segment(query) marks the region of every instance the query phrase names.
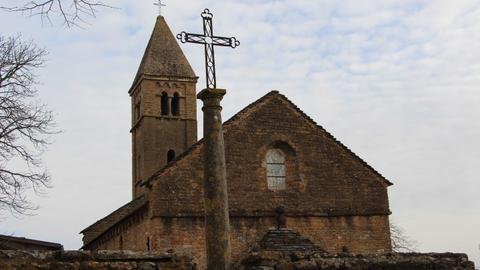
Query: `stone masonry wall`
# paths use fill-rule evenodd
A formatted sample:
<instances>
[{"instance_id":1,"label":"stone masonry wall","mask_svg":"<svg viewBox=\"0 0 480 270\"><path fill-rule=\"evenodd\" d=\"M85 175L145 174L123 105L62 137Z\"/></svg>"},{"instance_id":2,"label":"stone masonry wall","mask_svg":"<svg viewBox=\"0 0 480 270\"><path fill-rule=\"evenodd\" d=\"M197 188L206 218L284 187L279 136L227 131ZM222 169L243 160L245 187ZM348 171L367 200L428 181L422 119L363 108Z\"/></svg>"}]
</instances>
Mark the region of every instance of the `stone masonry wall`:
<instances>
[{"instance_id":1,"label":"stone masonry wall","mask_svg":"<svg viewBox=\"0 0 480 270\"><path fill-rule=\"evenodd\" d=\"M262 251L257 253L253 253L240 263L236 265L235 270L294 270L333 270L337 269L346 270L445 270L474 270L474 265L465 254L443 253L385 253L366 255L344 254L320 254L322 253L311 254L300 252L285 253L270 251Z\"/></svg>"},{"instance_id":2,"label":"stone masonry wall","mask_svg":"<svg viewBox=\"0 0 480 270\"><path fill-rule=\"evenodd\" d=\"M141 253L110 251L95 252L81 251L56 251L52 252L28 251L0 251L0 270L7 270L71 270L152 270L163 269L194 270L196 267L189 257L170 253Z\"/></svg>"},{"instance_id":3,"label":"stone masonry wall","mask_svg":"<svg viewBox=\"0 0 480 270\"><path fill-rule=\"evenodd\" d=\"M273 92L259 100L251 109L250 113L240 113L225 124L226 157L232 236L233 259L238 260L246 256L250 248L259 241L268 230L276 226L275 208L284 207L288 227L300 233L328 252L339 252L345 249L357 253L386 252L391 251L388 219L389 211L387 189L388 183L339 144L323 130L307 119L285 97ZM145 188L149 202L149 216L143 223L125 230L116 225L110 229L112 235L91 246L92 249L120 249L140 251L165 251L171 249L191 250L201 270L205 261L203 217L203 175L202 156L203 146L201 143L190 149L187 155L174 162L158 173L157 178ZM286 164L286 178L287 186L286 190L272 191L267 188L266 171L264 162L265 154L270 147L280 147L287 153Z\"/></svg>"},{"instance_id":4,"label":"stone masonry wall","mask_svg":"<svg viewBox=\"0 0 480 270\"><path fill-rule=\"evenodd\" d=\"M295 252L287 253L268 251L253 253L232 268L236 270L320 270L432 270L474 270L474 264L463 254L446 253L440 254L431 253L421 254L416 253L406 254L387 253L367 255L343 254L330 254ZM0 251L0 269L5 270L95 270L157 270L161 269L192 270L198 269L189 256L170 253L142 253L111 251L90 252L84 251L55 251L51 252L33 251Z\"/></svg>"},{"instance_id":5,"label":"stone masonry wall","mask_svg":"<svg viewBox=\"0 0 480 270\"><path fill-rule=\"evenodd\" d=\"M199 217L167 218L156 218L133 225L127 230L114 230L109 238L102 238L89 248L97 250L122 250L147 251L149 246L151 251L164 252L171 249L192 255L199 269L205 269L206 256L205 246L204 223L203 218ZM383 234L388 233L388 217L382 216L373 216L371 217L336 217L332 218L324 217L287 217L287 226L304 236L326 251L334 253L340 252L345 247L351 252L359 253L386 252L385 245L389 247L388 236ZM231 226L232 260L238 261L248 255L249 250L257 244L269 229L275 228L276 224L275 217L231 217Z\"/></svg>"},{"instance_id":6,"label":"stone masonry wall","mask_svg":"<svg viewBox=\"0 0 480 270\"><path fill-rule=\"evenodd\" d=\"M197 141L196 102L196 93L195 82L176 79L162 81L160 80L143 80L132 94L132 146L133 186L134 198L143 194L145 190L139 185L142 180L146 180L157 170L167 164L167 151L174 150L177 156L186 150ZM169 95L169 104L175 94L179 94L179 116L174 116L170 113L167 115L162 115L161 110L161 98L163 92Z\"/></svg>"},{"instance_id":7,"label":"stone masonry wall","mask_svg":"<svg viewBox=\"0 0 480 270\"><path fill-rule=\"evenodd\" d=\"M309 120L282 95L272 92L229 120L224 125L225 149L226 153L229 209L231 218L233 259L246 255L250 246L259 241L269 228L275 227L275 209L283 206L287 220L287 227L299 232L329 252L340 252L345 246L349 251L361 253L391 251L388 219L389 211L387 188L388 182L340 144L325 131ZM160 242L157 250L164 250L166 244L172 248L190 246L199 258L204 257L203 226L197 219L203 216L203 167L202 163L203 145L199 143L189 150L188 154L173 162L155 175L149 194L151 205L154 239ZM278 147L286 152L286 190L268 190L265 160L266 152L273 147Z\"/></svg>"},{"instance_id":8,"label":"stone masonry wall","mask_svg":"<svg viewBox=\"0 0 480 270\"><path fill-rule=\"evenodd\" d=\"M240 113L231 120L224 124L224 131L229 203L230 213L246 216L266 216L278 207L284 207L286 215L307 216L390 215L387 190L388 182L337 142L325 131L308 120L281 95L273 93L260 100L253 108L247 109L248 113ZM186 216L203 215L203 167L202 163L203 145L196 145L187 155L157 173L149 196L152 200L152 215L157 216ZM274 148L284 149L286 155L286 188L282 190L269 190L267 183L265 156L268 150Z\"/></svg>"},{"instance_id":9,"label":"stone masonry wall","mask_svg":"<svg viewBox=\"0 0 480 270\"><path fill-rule=\"evenodd\" d=\"M388 217L382 216L374 216L370 217L337 217L333 218L321 217L311 217L307 218L287 217L287 226L298 232L326 251L334 253L339 252L345 247L351 252L360 253L383 252L390 250L389 236L383 234L388 233ZM157 218L151 219L151 224L148 231L152 250L162 252L172 249L192 254L199 269L205 269L206 255L205 246L204 223L203 218L199 217L167 218ZM230 219L231 229L232 259L237 262L248 255L249 250L260 242L269 229L275 228L276 224L274 217L233 217ZM144 234L130 230L123 233L124 248L139 251L145 250L146 242ZM100 249L118 249L119 236L98 247Z\"/></svg>"}]
</instances>

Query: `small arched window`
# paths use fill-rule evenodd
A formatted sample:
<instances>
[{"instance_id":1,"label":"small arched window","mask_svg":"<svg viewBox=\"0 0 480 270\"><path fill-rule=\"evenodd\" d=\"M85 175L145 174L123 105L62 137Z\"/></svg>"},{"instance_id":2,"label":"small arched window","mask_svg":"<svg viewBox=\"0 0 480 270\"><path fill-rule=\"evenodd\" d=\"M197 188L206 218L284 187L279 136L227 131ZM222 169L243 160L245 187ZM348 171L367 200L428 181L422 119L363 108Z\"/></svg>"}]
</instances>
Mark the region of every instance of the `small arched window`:
<instances>
[{"instance_id":1,"label":"small arched window","mask_svg":"<svg viewBox=\"0 0 480 270\"><path fill-rule=\"evenodd\" d=\"M161 98L161 114L164 115L168 115L169 113L169 98L167 93L163 92Z\"/></svg>"},{"instance_id":2,"label":"small arched window","mask_svg":"<svg viewBox=\"0 0 480 270\"><path fill-rule=\"evenodd\" d=\"M169 150L167 153L167 163L168 163L174 160L175 158L175 151L173 150Z\"/></svg>"},{"instance_id":3,"label":"small arched window","mask_svg":"<svg viewBox=\"0 0 480 270\"><path fill-rule=\"evenodd\" d=\"M277 148L268 150L266 157L266 165L268 189L272 190L282 190L286 188L286 175L285 156L284 152Z\"/></svg>"},{"instance_id":4,"label":"small arched window","mask_svg":"<svg viewBox=\"0 0 480 270\"><path fill-rule=\"evenodd\" d=\"M139 101L135 106L134 119L137 120L140 118L141 110L140 111L141 107L140 107L141 105Z\"/></svg>"},{"instance_id":5,"label":"small arched window","mask_svg":"<svg viewBox=\"0 0 480 270\"><path fill-rule=\"evenodd\" d=\"M177 93L175 93L172 99L171 103L172 115L175 116L179 116L180 114L180 109L179 94Z\"/></svg>"}]
</instances>

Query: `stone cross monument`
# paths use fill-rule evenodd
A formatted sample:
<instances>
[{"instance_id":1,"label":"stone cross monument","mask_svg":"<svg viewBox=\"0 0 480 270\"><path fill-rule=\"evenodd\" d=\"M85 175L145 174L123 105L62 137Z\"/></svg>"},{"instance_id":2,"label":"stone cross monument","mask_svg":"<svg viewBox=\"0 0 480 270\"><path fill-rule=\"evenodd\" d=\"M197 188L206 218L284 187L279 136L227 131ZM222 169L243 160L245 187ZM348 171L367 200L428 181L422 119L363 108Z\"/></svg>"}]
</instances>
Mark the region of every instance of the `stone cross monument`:
<instances>
[{"instance_id":1,"label":"stone cross monument","mask_svg":"<svg viewBox=\"0 0 480 270\"><path fill-rule=\"evenodd\" d=\"M235 48L241 44L235 37L221 37L213 35L213 25L212 21L213 15L207 8L201 15L203 19L204 34L195 34L183 32L177 35L177 39L178 39L183 43L192 43L203 44L205 47L205 59L206 73L207 89L211 88L216 89L215 57L214 59L214 46L223 46L228 47Z\"/></svg>"},{"instance_id":2,"label":"stone cross monument","mask_svg":"<svg viewBox=\"0 0 480 270\"><path fill-rule=\"evenodd\" d=\"M240 42L234 38L219 37L213 35L212 15L207 8L202 14L204 33L203 35L183 32L176 36L183 43L195 43L205 45L206 76L207 88L201 91L196 98L203 100L204 124L204 192L205 224L207 259L207 268L210 270L225 270L230 269L231 260L231 256L229 215L224 144L221 113L222 108L220 103L227 90L216 88L215 60L214 59L214 46L228 46L234 48L240 45Z\"/></svg>"}]
</instances>

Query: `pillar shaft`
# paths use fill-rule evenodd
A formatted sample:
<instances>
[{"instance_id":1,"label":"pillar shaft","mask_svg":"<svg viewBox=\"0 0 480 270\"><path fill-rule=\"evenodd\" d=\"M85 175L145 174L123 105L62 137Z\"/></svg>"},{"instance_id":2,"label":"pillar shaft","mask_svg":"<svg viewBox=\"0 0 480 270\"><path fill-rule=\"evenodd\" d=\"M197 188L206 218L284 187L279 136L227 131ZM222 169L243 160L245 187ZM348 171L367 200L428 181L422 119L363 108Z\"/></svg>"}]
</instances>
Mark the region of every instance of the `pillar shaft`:
<instances>
[{"instance_id":1,"label":"pillar shaft","mask_svg":"<svg viewBox=\"0 0 480 270\"><path fill-rule=\"evenodd\" d=\"M227 91L223 89L205 89L199 93L197 97L203 101L204 125L204 195L207 261L207 270L226 270L230 268L231 258L231 251L229 230L228 199L227 191L226 170L224 144L220 102Z\"/></svg>"}]
</instances>

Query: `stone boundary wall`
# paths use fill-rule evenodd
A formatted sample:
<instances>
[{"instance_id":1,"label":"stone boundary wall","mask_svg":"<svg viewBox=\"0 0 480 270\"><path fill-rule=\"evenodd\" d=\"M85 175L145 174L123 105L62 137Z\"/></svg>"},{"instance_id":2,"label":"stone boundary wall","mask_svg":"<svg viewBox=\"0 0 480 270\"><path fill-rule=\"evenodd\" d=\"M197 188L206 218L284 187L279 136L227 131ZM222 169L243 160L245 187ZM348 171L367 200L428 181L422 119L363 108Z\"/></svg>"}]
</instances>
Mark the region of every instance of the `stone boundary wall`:
<instances>
[{"instance_id":1,"label":"stone boundary wall","mask_svg":"<svg viewBox=\"0 0 480 270\"><path fill-rule=\"evenodd\" d=\"M465 254L447 253L389 253L365 255L347 254L333 254L298 252L260 251L251 254L232 268L236 270L474 270L474 265ZM0 270L165 270L194 270L198 269L191 256L172 253L148 253L124 251L101 251L95 252L81 251L0 251Z\"/></svg>"},{"instance_id":2,"label":"stone boundary wall","mask_svg":"<svg viewBox=\"0 0 480 270\"><path fill-rule=\"evenodd\" d=\"M193 270L198 269L189 256L178 255L171 253L144 253L124 251L101 251L97 252L83 251L53 251L49 252L35 251L0 251L0 269L3 270L104 270L156 270L163 269Z\"/></svg>"},{"instance_id":3,"label":"stone boundary wall","mask_svg":"<svg viewBox=\"0 0 480 270\"><path fill-rule=\"evenodd\" d=\"M422 270L474 270L474 263L468 260L467 255L454 253L387 253L366 255L344 254L328 254L297 252L291 252L261 251L252 254L241 262L235 266L235 270L337 270Z\"/></svg>"}]
</instances>

